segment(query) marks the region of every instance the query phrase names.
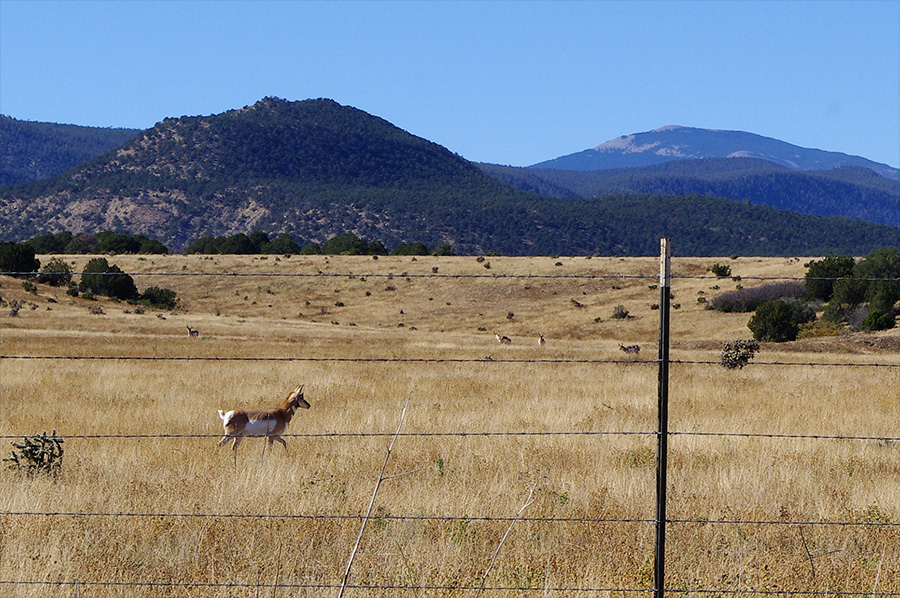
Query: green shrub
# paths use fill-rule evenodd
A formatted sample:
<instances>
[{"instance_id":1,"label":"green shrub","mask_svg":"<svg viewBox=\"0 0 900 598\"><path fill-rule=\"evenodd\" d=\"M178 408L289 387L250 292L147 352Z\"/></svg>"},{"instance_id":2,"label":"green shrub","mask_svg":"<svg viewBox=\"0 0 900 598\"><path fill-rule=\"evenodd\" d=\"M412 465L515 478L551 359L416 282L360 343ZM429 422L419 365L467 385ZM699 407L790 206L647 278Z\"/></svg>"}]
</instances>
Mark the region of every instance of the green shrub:
<instances>
[{"instance_id":1,"label":"green shrub","mask_svg":"<svg viewBox=\"0 0 900 598\"><path fill-rule=\"evenodd\" d=\"M861 329L869 331L874 331L890 329L895 327L895 319L892 314L883 312L878 310L872 310L871 309L862 323Z\"/></svg>"},{"instance_id":2,"label":"green shrub","mask_svg":"<svg viewBox=\"0 0 900 598\"><path fill-rule=\"evenodd\" d=\"M178 303L177 295L175 291L154 286L146 289L141 296L141 302L146 304L151 307L170 310L174 309Z\"/></svg>"},{"instance_id":3,"label":"green shrub","mask_svg":"<svg viewBox=\"0 0 900 598\"><path fill-rule=\"evenodd\" d=\"M68 286L71 281L72 275L71 269L67 263L57 258L52 260L46 265L41 270L37 277L37 283L46 284L59 287L64 286Z\"/></svg>"},{"instance_id":4,"label":"green shrub","mask_svg":"<svg viewBox=\"0 0 900 598\"><path fill-rule=\"evenodd\" d=\"M748 323L748 327L753 333L754 340L768 342L782 342L796 340L800 325L814 319L815 315L811 308L800 302L768 301L758 307Z\"/></svg>"},{"instance_id":5,"label":"green shrub","mask_svg":"<svg viewBox=\"0 0 900 598\"><path fill-rule=\"evenodd\" d=\"M716 263L708 269L717 277L723 278L731 276L731 266Z\"/></svg>"},{"instance_id":6,"label":"green shrub","mask_svg":"<svg viewBox=\"0 0 900 598\"><path fill-rule=\"evenodd\" d=\"M124 273L118 266L109 264L106 258L94 258L88 262L83 271L80 289L86 296L88 291L93 293L126 300L139 298L138 290L131 276Z\"/></svg>"},{"instance_id":7,"label":"green shrub","mask_svg":"<svg viewBox=\"0 0 900 598\"><path fill-rule=\"evenodd\" d=\"M807 298L826 302L830 300L834 292L835 279L844 278L851 276L855 262L851 256L841 256L829 255L821 260L810 262L806 265L808 269L805 279L805 291Z\"/></svg>"}]
</instances>

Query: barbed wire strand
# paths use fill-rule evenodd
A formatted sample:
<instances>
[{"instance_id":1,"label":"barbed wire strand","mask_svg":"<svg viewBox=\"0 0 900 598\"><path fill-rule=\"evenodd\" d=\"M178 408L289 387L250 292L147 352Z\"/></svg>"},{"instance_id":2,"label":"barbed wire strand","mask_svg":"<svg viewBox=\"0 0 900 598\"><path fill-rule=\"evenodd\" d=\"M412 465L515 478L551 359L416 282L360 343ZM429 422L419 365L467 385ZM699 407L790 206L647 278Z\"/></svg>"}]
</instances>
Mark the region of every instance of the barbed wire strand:
<instances>
[{"instance_id":1,"label":"barbed wire strand","mask_svg":"<svg viewBox=\"0 0 900 598\"><path fill-rule=\"evenodd\" d=\"M524 432L444 432L400 433L400 437L523 437L560 436L654 436L659 433L655 431L566 431ZM810 434L717 432L677 431L668 431L669 436L727 437L789 439L839 440L871 441L888 443L900 441L900 437L882 436L861 436ZM70 440L75 439L168 439L220 438L223 434L198 434L194 433L176 434L57 434L58 438ZM281 434L285 438L374 438L390 436L391 434L380 432L333 432L335 433ZM22 434L0 434L0 439L19 439L27 436Z\"/></svg>"},{"instance_id":2,"label":"barbed wire strand","mask_svg":"<svg viewBox=\"0 0 900 598\"><path fill-rule=\"evenodd\" d=\"M0 580L0 585L31 585L105 587L135 587L247 588L270 589L337 589L341 584L314 583L220 582L176 582L154 581L66 581L44 580ZM900 596L900 592L813 590L763 590L741 589L734 590L665 588L666 592L685 594L756 595L801 596L860 596L881 597ZM595 593L619 592L634 594L650 594L654 589L607 587L603 588L565 587L551 587L492 586L482 588L487 591ZM413 585L377 584L347 584L347 589L370 590L418 590L476 591L480 586L470 585Z\"/></svg>"},{"instance_id":3,"label":"barbed wire strand","mask_svg":"<svg viewBox=\"0 0 900 598\"><path fill-rule=\"evenodd\" d=\"M222 513L176 513L114 512L58 511L21 511L9 510L0 512L0 516L16 516L27 517L31 516L58 517L162 518L233 519L330 520L347 520L358 521L364 519L365 515L291 514ZM553 517L472 516L468 515L459 516L429 515L375 515L369 518L387 521L428 521L451 522L461 521L476 522L506 522L515 521L565 523L639 524L653 523L654 519L626 518Z\"/></svg>"},{"instance_id":4,"label":"barbed wire strand","mask_svg":"<svg viewBox=\"0 0 900 598\"><path fill-rule=\"evenodd\" d=\"M7 354L0 355L0 359L22 360L151 361L201 361L224 362L324 362L347 363L417 363L432 364L439 363L462 364L604 364L631 365L658 365L659 359L623 359L523 358L496 358L489 356L478 358L398 358L364 357L355 358L343 357L267 356L151 356L69 355L21 355ZM748 363L745 367L760 366L826 367L895 368L900 367L900 363L878 362L821 362L799 361L756 361ZM668 363L680 365L722 365L722 361L704 360L686 360L670 359Z\"/></svg>"},{"instance_id":5,"label":"barbed wire strand","mask_svg":"<svg viewBox=\"0 0 900 598\"><path fill-rule=\"evenodd\" d=\"M147 518L220 519L334 520L338 521L345 520L357 521L365 519L364 515L226 513L128 512L48 511L22 511L9 510L0 512L0 516L35 517L70 517ZM646 524L655 523L655 519L636 518L570 517L518 517L510 516L394 515L385 514L369 518L385 521L493 522L570 523L610 524ZM812 520L793 521L779 520L722 519L667 519L666 523L689 525L745 525L826 527L831 526L841 527L900 528L900 522L882 521L846 521Z\"/></svg>"},{"instance_id":6,"label":"barbed wire strand","mask_svg":"<svg viewBox=\"0 0 900 598\"><path fill-rule=\"evenodd\" d=\"M111 276L190 277L261 277L288 278L293 277L304 278L317 277L340 278L388 278L471 279L646 279L655 280L659 278L658 273L646 274L624 274L620 273L602 274L543 274L461 273L457 274L396 272L380 273L364 272L360 273L346 272L236 272L172 272L168 271L154 272L134 272L69 272L64 275L77 276ZM890 278L870 277L866 278L844 277L774 276L755 276L731 275L727 276L709 275L689 275L672 273L671 279L700 280L787 280L804 281L808 280L825 281L851 280L865 282L899 282L900 278ZM31 277L41 275L62 277L63 273L26 271L3 271L0 275L19 277Z\"/></svg>"},{"instance_id":7,"label":"barbed wire strand","mask_svg":"<svg viewBox=\"0 0 900 598\"><path fill-rule=\"evenodd\" d=\"M660 433L656 431L507 431L429 432L401 432L398 437L419 437L423 438L446 437L536 437L559 436L655 436ZM843 440L868 441L889 443L900 442L900 437L884 436L801 434L760 432L667 431L669 436L726 437L782 439ZM108 434L56 434L56 437L66 440L81 439L205 439L222 438L222 433L112 433ZM285 438L305 438L309 439L376 438L394 435L386 432L321 432L319 433L284 433L280 435ZM1 434L0 439L20 439L28 436L21 434Z\"/></svg>"},{"instance_id":8,"label":"barbed wire strand","mask_svg":"<svg viewBox=\"0 0 900 598\"><path fill-rule=\"evenodd\" d=\"M37 585L120 587L183 587L206 588L248 588L271 589L339 589L341 584L315 584L247 582L155 582L54 581L32 580L0 580L0 584ZM484 589L492 591L539 591L591 593L606 592L649 593L653 590L632 588L585 588L571 587L549 588L526 588L510 586L496 586ZM431 585L386 585L347 584L345 588L364 590L440 590L475 591L479 586L455 585L451 586ZM869 591L863 594L872 595Z\"/></svg>"}]
</instances>

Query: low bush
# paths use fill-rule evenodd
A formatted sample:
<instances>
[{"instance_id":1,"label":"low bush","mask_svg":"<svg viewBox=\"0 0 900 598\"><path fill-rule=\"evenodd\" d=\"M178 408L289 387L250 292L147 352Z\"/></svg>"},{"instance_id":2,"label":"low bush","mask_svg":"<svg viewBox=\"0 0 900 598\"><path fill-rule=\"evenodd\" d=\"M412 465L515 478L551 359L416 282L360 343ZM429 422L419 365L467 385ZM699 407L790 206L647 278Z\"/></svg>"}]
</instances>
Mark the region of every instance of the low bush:
<instances>
[{"instance_id":1,"label":"low bush","mask_svg":"<svg viewBox=\"0 0 900 598\"><path fill-rule=\"evenodd\" d=\"M752 338L748 340L738 340L726 342L724 346L720 361L720 365L727 369L740 369L747 365L759 350L760 346L758 342Z\"/></svg>"},{"instance_id":2,"label":"low bush","mask_svg":"<svg viewBox=\"0 0 900 598\"><path fill-rule=\"evenodd\" d=\"M708 308L728 313L735 312L749 312L754 311L765 302L771 301L799 299L803 297L805 292L804 285L797 281L784 281L751 288L743 288L721 294L706 303Z\"/></svg>"},{"instance_id":3,"label":"low bush","mask_svg":"<svg viewBox=\"0 0 900 598\"><path fill-rule=\"evenodd\" d=\"M147 288L141 296L141 303L153 308L172 310L177 306L178 300L175 291L154 286Z\"/></svg>"},{"instance_id":4,"label":"low bush","mask_svg":"<svg viewBox=\"0 0 900 598\"><path fill-rule=\"evenodd\" d=\"M56 436L56 430L49 435L45 431L39 435L24 438L21 442L11 442L14 448L9 457L2 460L11 464L8 467L31 475L38 473L56 476L60 470L64 451L62 447L63 438Z\"/></svg>"},{"instance_id":5,"label":"low bush","mask_svg":"<svg viewBox=\"0 0 900 598\"><path fill-rule=\"evenodd\" d=\"M730 266L716 263L708 269L716 276L722 278L726 278L731 276L731 270Z\"/></svg>"},{"instance_id":6,"label":"low bush","mask_svg":"<svg viewBox=\"0 0 900 598\"><path fill-rule=\"evenodd\" d=\"M59 287L68 286L71 281L72 275L72 271L68 264L58 258L52 260L42 268L37 277L37 282L43 284Z\"/></svg>"},{"instance_id":7,"label":"low bush","mask_svg":"<svg viewBox=\"0 0 900 598\"><path fill-rule=\"evenodd\" d=\"M622 305L617 305L614 309L611 317L615 319L626 319L630 317L629 311Z\"/></svg>"},{"instance_id":8,"label":"low bush","mask_svg":"<svg viewBox=\"0 0 900 598\"><path fill-rule=\"evenodd\" d=\"M875 310L869 312L861 325L861 330L874 331L890 329L895 327L895 317L890 313Z\"/></svg>"}]
</instances>

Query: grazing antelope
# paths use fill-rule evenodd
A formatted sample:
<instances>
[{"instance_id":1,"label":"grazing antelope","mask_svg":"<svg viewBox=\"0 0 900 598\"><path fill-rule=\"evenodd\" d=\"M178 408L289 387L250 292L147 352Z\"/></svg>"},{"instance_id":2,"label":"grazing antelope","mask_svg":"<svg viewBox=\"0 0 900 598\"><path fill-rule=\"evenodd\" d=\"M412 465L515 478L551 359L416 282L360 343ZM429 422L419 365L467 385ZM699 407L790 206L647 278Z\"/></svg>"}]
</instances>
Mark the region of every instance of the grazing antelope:
<instances>
[{"instance_id":1,"label":"grazing antelope","mask_svg":"<svg viewBox=\"0 0 900 598\"><path fill-rule=\"evenodd\" d=\"M193 329L189 326L187 326L187 328L191 337L198 337L199 335L199 331L195 329Z\"/></svg>"},{"instance_id":2,"label":"grazing antelope","mask_svg":"<svg viewBox=\"0 0 900 598\"><path fill-rule=\"evenodd\" d=\"M509 337L502 335L498 332L495 332L495 337L500 344L511 344L512 341Z\"/></svg>"},{"instance_id":3,"label":"grazing antelope","mask_svg":"<svg viewBox=\"0 0 900 598\"><path fill-rule=\"evenodd\" d=\"M546 341L545 340L543 334L540 334L539 332L538 344L540 346L544 346Z\"/></svg>"},{"instance_id":4,"label":"grazing antelope","mask_svg":"<svg viewBox=\"0 0 900 598\"><path fill-rule=\"evenodd\" d=\"M621 342L619 345L620 350L628 354L634 354L636 355L640 353L641 348L639 344L631 345L623 345Z\"/></svg>"},{"instance_id":5,"label":"grazing antelope","mask_svg":"<svg viewBox=\"0 0 900 598\"><path fill-rule=\"evenodd\" d=\"M280 408L273 409L233 410L226 412L218 409L218 414L222 421L225 435L219 442L218 447L233 439L232 448L235 452L245 436L252 436L267 437L269 446L275 441L280 442L286 450L287 444L281 436L298 408L306 409L310 408L310 404L303 397L303 385L299 385L283 402Z\"/></svg>"}]
</instances>

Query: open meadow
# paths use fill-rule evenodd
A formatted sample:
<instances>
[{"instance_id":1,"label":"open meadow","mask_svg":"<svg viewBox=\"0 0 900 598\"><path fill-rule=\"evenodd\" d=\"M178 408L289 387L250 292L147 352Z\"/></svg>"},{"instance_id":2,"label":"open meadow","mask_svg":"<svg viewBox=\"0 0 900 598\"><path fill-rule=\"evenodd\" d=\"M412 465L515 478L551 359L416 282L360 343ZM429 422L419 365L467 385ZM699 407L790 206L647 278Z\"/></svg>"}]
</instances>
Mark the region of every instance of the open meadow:
<instances>
[{"instance_id":1,"label":"open meadow","mask_svg":"<svg viewBox=\"0 0 900 598\"><path fill-rule=\"evenodd\" d=\"M21 308L0 310L0 434L5 458L14 439L53 430L64 437L64 459L56 477L0 470L0 594L25 597L171 596L175 597L336 596L383 466L382 480L350 571L348 596L475 596L483 583L485 596L643 596L653 583L657 404L658 262L657 258L547 257L176 256L109 256L141 289L157 286L176 290L180 305L171 312L67 295L64 289L40 285L31 293L15 278L0 277L0 298ZM772 282L753 277L803 277L805 260L777 258L674 258L672 286L666 585L676 596L694 591L900 594L900 440L900 344L900 331L853 334L763 345L754 363L730 371L718 365L723 341L749 338L748 314L707 311L702 301L722 292ZM296 412L283 447L247 438L236 452L216 446L223 430L217 409L274 407L300 383L312 408ZM706 270L716 262L727 263L738 280L712 277ZM78 273L93 256L62 256ZM638 355L619 351L619 344L642 346ZM408 399L400 433L385 459ZM612 317L619 305L629 317Z\"/></svg>"}]
</instances>

